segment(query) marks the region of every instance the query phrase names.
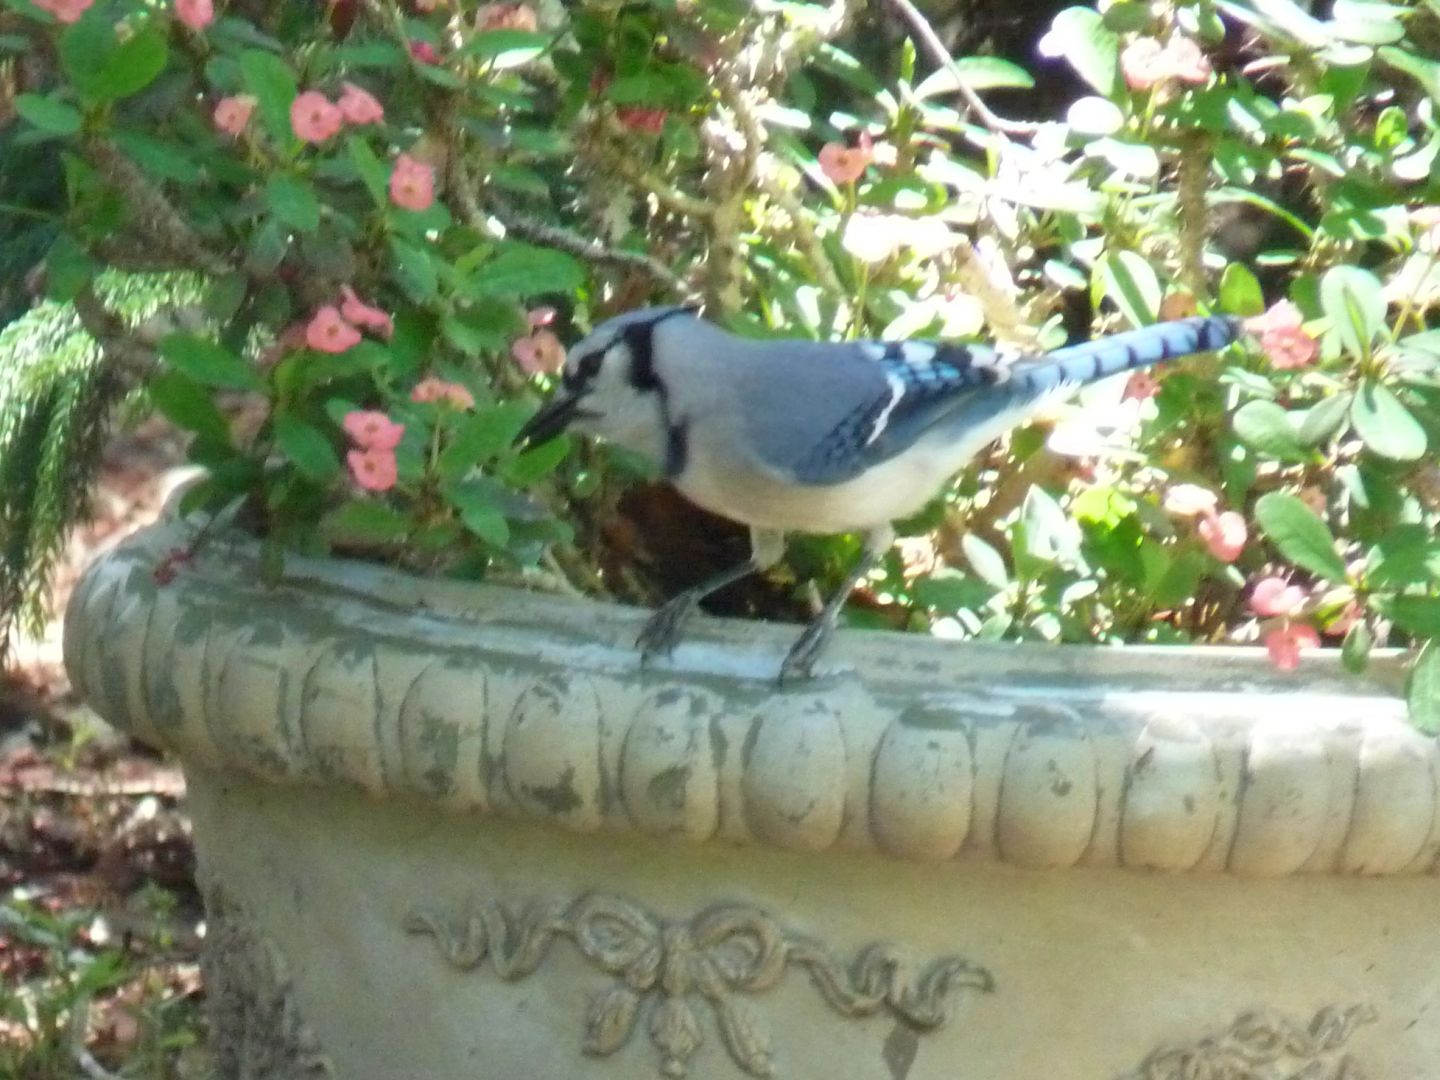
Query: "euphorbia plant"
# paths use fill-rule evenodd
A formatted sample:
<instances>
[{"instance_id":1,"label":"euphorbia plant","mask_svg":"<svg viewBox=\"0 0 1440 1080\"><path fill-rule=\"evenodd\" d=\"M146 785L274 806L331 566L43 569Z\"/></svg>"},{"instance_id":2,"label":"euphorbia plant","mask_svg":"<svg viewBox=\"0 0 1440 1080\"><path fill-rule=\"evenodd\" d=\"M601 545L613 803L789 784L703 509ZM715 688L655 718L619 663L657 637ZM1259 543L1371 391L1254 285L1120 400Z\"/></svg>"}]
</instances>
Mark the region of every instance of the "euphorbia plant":
<instances>
[{"instance_id":1,"label":"euphorbia plant","mask_svg":"<svg viewBox=\"0 0 1440 1080\"><path fill-rule=\"evenodd\" d=\"M1417 44L1437 21L1431 10L1338 4L1332 19L1275 20L1285 3L1117 2L1064 10L1032 55L947 58L908 4L898 17L925 49L855 29L857 19L886 17L890 4L574 4L568 10L437 0L407 6L343 0L327 5L62 0L10 0L0 47L49 58L14 102L29 141L54 149L65 161L65 204L43 276L51 299L71 305L112 365L192 437L191 456L209 470L188 503L211 511L241 503L277 571L286 551L340 551L468 577L544 558L574 585L649 599L643 573L615 572L606 520L634 463L560 442L518 453L510 442L559 364L571 330L641 303L697 298L714 319L758 335L986 338L1025 348L1203 309L1252 317L1256 343L1124 382L999 445L910 527L855 619L970 636L1090 642L1265 641L1282 666L1327 633L1358 668L1375 642L1421 643L1440 629L1429 446L1440 434L1437 356L1424 320L1435 298L1436 67ZM1056 86L1062 67L1085 85L1059 118L1040 123L997 116L980 94L1033 85L1027 64ZM128 317L115 306L116 282L159 272L187 299L160 316ZM792 580L840 574L845 540L796 544ZM1413 699L1429 723L1439 714L1440 657L1420 666ZM0 382L0 450L24 446L36 423L7 423Z\"/></svg>"}]
</instances>

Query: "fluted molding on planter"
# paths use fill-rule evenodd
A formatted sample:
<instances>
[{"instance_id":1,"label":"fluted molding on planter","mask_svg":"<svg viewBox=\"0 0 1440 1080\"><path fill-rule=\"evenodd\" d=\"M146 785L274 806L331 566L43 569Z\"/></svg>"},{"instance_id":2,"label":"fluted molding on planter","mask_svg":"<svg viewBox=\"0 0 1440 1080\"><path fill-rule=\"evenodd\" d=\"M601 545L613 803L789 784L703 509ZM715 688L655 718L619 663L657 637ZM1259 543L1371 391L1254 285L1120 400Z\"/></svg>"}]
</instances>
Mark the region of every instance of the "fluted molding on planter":
<instances>
[{"instance_id":1,"label":"fluted molding on planter","mask_svg":"<svg viewBox=\"0 0 1440 1080\"><path fill-rule=\"evenodd\" d=\"M65 660L80 695L112 722L193 762L284 782L352 786L376 794L417 795L456 811L541 821L573 831L619 830L695 843L718 840L805 851L866 850L914 860L984 859L1026 867L1120 867L1273 876L1307 873L1386 875L1433 874L1440 849L1440 751L1405 721L1396 657L1380 657L1364 680L1345 676L1330 659L1310 658L1291 676L1270 671L1256 650L1046 647L948 643L913 635L844 632L815 682L778 692L772 679L795 628L700 619L673 659L641 670L632 644L645 613L618 606L493 586L426 581L367 565L291 559L280 587L260 584L256 551L244 541L216 540L169 584L156 584L155 563L187 535L173 521L135 536L88 570L66 615Z\"/></svg>"}]
</instances>

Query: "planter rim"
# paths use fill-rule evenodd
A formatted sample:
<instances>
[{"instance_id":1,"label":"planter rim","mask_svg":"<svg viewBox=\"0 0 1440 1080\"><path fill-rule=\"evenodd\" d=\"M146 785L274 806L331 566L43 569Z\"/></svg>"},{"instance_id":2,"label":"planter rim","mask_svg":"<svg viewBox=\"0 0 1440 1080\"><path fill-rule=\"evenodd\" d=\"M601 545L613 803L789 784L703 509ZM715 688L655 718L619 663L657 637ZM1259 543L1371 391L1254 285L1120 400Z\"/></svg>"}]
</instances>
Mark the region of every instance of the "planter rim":
<instances>
[{"instance_id":1,"label":"planter rim","mask_svg":"<svg viewBox=\"0 0 1440 1080\"><path fill-rule=\"evenodd\" d=\"M1297 674L1276 673L1258 648L1041 646L959 643L897 633L842 632L813 683L777 691L773 676L796 627L698 617L674 657L641 670L632 644L647 613L620 605L486 584L427 580L362 562L290 558L278 587L259 584L257 544L231 535L217 538L168 585L155 583L155 564L190 533L172 518L138 533L89 567L66 610L65 662L78 693L108 721L196 763L282 781L357 787L376 794L417 796L456 810L524 817L579 831L606 829L686 841L724 840L799 850L868 851L914 859L990 858L1026 867L1124 867L1273 876L1296 873L1409 874L1434 872L1440 848L1440 752L1405 720L1400 655L1379 654L1363 679L1344 674L1334 655L1307 656Z\"/></svg>"}]
</instances>

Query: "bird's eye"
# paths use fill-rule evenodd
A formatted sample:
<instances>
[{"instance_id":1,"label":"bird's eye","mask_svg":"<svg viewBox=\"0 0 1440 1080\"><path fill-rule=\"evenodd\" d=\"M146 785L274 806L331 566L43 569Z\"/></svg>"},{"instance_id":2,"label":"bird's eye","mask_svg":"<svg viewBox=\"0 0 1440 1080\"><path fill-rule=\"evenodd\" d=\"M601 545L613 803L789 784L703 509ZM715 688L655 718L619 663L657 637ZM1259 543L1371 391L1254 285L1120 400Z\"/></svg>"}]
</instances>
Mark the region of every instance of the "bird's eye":
<instances>
[{"instance_id":1,"label":"bird's eye","mask_svg":"<svg viewBox=\"0 0 1440 1080\"><path fill-rule=\"evenodd\" d=\"M598 375L603 357L602 352L596 351L587 354L581 358L577 370L579 378L584 381L589 381Z\"/></svg>"}]
</instances>

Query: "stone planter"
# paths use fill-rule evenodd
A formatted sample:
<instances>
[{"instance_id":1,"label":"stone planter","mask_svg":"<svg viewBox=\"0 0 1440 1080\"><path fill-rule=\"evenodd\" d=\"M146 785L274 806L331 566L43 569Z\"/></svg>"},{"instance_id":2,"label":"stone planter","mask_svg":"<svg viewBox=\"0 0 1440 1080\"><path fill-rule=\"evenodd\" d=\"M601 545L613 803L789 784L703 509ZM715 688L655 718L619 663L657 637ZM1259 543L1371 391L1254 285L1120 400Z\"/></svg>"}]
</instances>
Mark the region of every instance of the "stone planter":
<instances>
[{"instance_id":1,"label":"stone planter","mask_svg":"<svg viewBox=\"0 0 1440 1080\"><path fill-rule=\"evenodd\" d=\"M1440 976L1437 972L1440 754L1405 723L1393 659L1362 682L1309 658L1296 676L1275 675L1253 651L961 646L915 636L843 633L821 680L781 693L770 682L794 628L702 620L671 663L640 672L632 646L643 612L495 587L428 582L358 564L294 562L282 588L259 586L252 549L217 542L171 584L157 587L151 570L182 534L167 524L141 534L91 567L67 614L66 661L79 692L106 718L184 760L209 912L208 979L221 1077L431 1080L655 1076L1017 1080L1420 1079L1440 1075Z\"/></svg>"}]
</instances>

